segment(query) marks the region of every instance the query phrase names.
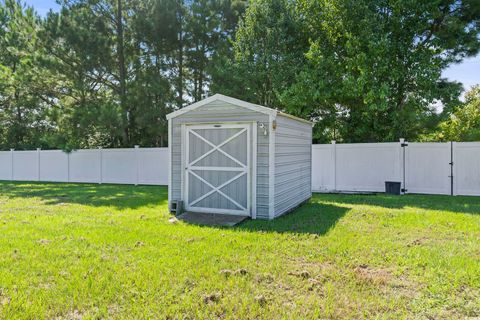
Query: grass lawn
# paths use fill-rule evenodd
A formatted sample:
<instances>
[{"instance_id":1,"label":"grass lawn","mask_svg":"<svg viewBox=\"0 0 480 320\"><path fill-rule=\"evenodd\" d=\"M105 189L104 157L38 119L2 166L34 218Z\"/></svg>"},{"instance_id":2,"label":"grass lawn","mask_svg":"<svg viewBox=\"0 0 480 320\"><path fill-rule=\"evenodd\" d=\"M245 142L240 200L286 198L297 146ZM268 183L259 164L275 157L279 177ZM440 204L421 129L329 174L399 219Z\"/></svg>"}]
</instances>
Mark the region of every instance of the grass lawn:
<instances>
[{"instance_id":1,"label":"grass lawn","mask_svg":"<svg viewBox=\"0 0 480 320\"><path fill-rule=\"evenodd\" d=\"M315 195L310 202L293 213L273 221L249 221L233 229L204 227L169 221L171 217L167 209L167 191L165 187L0 182L0 318L10 319L185 318L189 319L218 318L250 319L267 318L313 318L448 319L480 317L480 198L412 195L400 197L380 195Z\"/></svg>"}]
</instances>

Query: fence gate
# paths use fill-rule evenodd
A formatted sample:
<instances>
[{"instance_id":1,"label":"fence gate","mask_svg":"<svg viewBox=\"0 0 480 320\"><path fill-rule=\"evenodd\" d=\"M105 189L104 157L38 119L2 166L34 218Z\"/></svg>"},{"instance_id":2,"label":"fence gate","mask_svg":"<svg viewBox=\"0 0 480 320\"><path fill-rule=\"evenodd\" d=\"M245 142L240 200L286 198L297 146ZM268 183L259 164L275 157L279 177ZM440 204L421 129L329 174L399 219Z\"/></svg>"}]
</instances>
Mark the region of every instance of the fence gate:
<instances>
[{"instance_id":1,"label":"fence gate","mask_svg":"<svg viewBox=\"0 0 480 320\"><path fill-rule=\"evenodd\" d=\"M454 186L453 190L455 195L473 195L480 196L480 142L454 142L452 151L453 157L453 166Z\"/></svg>"},{"instance_id":2,"label":"fence gate","mask_svg":"<svg viewBox=\"0 0 480 320\"><path fill-rule=\"evenodd\" d=\"M250 199L249 195L250 175L250 125L234 124L220 124L216 125L196 125L186 126L186 151L185 183L186 201L186 209L194 212L225 213L241 215L249 215Z\"/></svg>"},{"instance_id":3,"label":"fence gate","mask_svg":"<svg viewBox=\"0 0 480 320\"><path fill-rule=\"evenodd\" d=\"M407 193L440 194L451 194L451 185L452 181L451 176L451 142L445 143L410 143L404 148L405 156L404 168L405 172L405 186Z\"/></svg>"}]
</instances>

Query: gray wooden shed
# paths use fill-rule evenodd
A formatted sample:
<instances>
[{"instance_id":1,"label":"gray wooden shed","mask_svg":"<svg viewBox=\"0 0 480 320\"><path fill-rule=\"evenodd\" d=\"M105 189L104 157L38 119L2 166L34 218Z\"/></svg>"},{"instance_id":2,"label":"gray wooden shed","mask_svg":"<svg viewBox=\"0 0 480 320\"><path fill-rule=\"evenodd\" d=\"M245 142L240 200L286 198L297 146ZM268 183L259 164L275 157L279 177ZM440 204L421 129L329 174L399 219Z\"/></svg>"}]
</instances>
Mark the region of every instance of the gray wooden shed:
<instances>
[{"instance_id":1,"label":"gray wooden shed","mask_svg":"<svg viewBox=\"0 0 480 320\"><path fill-rule=\"evenodd\" d=\"M168 200L171 211L178 201L183 201L185 211L242 215L262 219L272 219L285 213L300 205L311 197L311 157L312 123L308 121L268 108L222 95L217 94L167 115L169 135L169 181Z\"/></svg>"}]
</instances>

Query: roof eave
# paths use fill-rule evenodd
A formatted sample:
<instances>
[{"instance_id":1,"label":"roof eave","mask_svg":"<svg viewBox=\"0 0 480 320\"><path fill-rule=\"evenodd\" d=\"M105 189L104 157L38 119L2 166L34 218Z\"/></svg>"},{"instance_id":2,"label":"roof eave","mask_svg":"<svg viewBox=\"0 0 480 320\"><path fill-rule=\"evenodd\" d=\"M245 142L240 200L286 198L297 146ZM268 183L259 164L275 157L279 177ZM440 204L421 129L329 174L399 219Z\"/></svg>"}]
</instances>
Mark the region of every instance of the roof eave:
<instances>
[{"instance_id":1,"label":"roof eave","mask_svg":"<svg viewBox=\"0 0 480 320\"><path fill-rule=\"evenodd\" d=\"M297 121L309 124L314 125L314 122L289 114L281 112L278 112L278 115L286 117Z\"/></svg>"}]
</instances>

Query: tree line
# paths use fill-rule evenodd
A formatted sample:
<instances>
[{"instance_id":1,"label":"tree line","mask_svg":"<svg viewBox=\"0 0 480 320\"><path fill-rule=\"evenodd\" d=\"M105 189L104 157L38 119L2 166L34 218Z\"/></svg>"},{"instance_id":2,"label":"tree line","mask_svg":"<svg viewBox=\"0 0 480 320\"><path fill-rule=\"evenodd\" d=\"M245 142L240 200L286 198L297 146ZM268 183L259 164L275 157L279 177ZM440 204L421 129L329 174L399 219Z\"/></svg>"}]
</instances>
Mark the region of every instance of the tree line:
<instances>
[{"instance_id":1,"label":"tree line","mask_svg":"<svg viewBox=\"0 0 480 320\"><path fill-rule=\"evenodd\" d=\"M314 131L315 142L335 140L346 142L395 141L399 138L440 140L455 136L472 140L476 133L451 132L462 116L480 99L478 90L472 90L464 103L459 98L463 89L460 83L447 81L440 76L445 68L479 52L480 3L476 0L126 0L60 0L61 9L42 17L18 0L0 0L0 149L60 148L65 149L96 147L166 146L168 140L165 115L214 93L221 93L262 105L279 109L317 122ZM467 121L473 132L479 132L480 121ZM479 112L468 111L467 118ZM435 107L442 106L442 113Z\"/></svg>"}]
</instances>

